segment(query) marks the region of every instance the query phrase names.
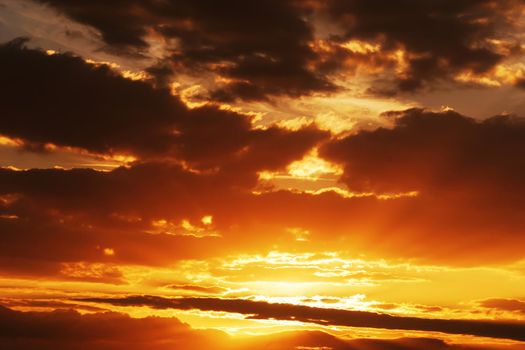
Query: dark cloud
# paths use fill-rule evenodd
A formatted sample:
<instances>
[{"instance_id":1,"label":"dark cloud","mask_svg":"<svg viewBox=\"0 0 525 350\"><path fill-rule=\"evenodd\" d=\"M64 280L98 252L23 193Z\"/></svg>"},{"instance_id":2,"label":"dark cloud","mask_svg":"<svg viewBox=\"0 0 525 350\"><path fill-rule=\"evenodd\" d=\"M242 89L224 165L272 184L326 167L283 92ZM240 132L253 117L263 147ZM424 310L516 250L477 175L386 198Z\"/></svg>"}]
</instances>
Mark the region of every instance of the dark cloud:
<instances>
[{"instance_id":1,"label":"dark cloud","mask_svg":"<svg viewBox=\"0 0 525 350\"><path fill-rule=\"evenodd\" d=\"M269 95L284 95L295 96L317 92L333 91L337 88L325 77L316 73L309 64L316 59L316 54L308 45L313 37L313 30L304 18L303 11L291 1L270 0L254 3L236 0L223 1L219 4L213 1L155 1L151 0L127 2L40 0L77 21L94 27L100 31L105 42L112 47L128 52L144 51L149 46L147 38L152 35L159 37L167 43L168 52L164 61L149 70L161 81L166 81L166 76L175 73L199 74L208 71L231 80L229 84L212 93L213 97L222 100L247 99L264 99Z\"/></svg>"},{"instance_id":2,"label":"dark cloud","mask_svg":"<svg viewBox=\"0 0 525 350\"><path fill-rule=\"evenodd\" d=\"M155 89L148 83L126 79L111 70L108 66L87 64L81 58L66 54L48 55L42 51L24 48L22 40L17 40L0 46L2 89L0 111L4 117L0 129L0 133L12 137L23 139L29 149L43 149L47 143L84 149L91 152L107 154L123 153L149 159L163 157L175 158L202 169L226 167L239 167L252 172L257 170L282 168L289 162L300 157L328 134L311 127L294 132L276 128L266 130L252 129L250 119L246 116L209 106L189 110L166 89ZM271 145L279 145L279 154Z\"/></svg>"},{"instance_id":3,"label":"dark cloud","mask_svg":"<svg viewBox=\"0 0 525 350\"><path fill-rule=\"evenodd\" d=\"M58 300L48 299L16 299L2 298L0 301L0 305L5 307L14 308L19 307L40 308L53 310L60 309L72 309L80 311L93 312L104 312L109 310L103 308L87 305L71 303Z\"/></svg>"},{"instance_id":4,"label":"dark cloud","mask_svg":"<svg viewBox=\"0 0 525 350\"><path fill-rule=\"evenodd\" d=\"M450 81L459 73L467 71L475 75L485 73L508 57L521 52L519 38L514 34L516 19L523 4L520 0L474 0L462 1L446 0L417 2L406 0L394 3L386 0L326 1L264 1L254 4L236 0L223 1L220 5L212 1L156 1L150 0L126 2L39 0L75 20L98 29L109 47L128 53L147 50L150 38L162 39L168 52L165 58L149 70L161 82L166 82L171 73L197 75L211 73L226 78L227 83L211 88L210 98L226 101L237 100L263 100L273 95L297 96L319 92L332 92L337 90L331 75L338 72L351 76L356 66L364 63L388 70L389 74L378 80L369 91L385 94L415 91L443 81ZM339 45L349 40L358 40L380 44L382 50L362 56L340 49ZM396 50L403 50L406 69L395 77L393 55ZM318 48L318 40L324 40L323 49Z\"/></svg>"},{"instance_id":5,"label":"dark cloud","mask_svg":"<svg viewBox=\"0 0 525 350\"><path fill-rule=\"evenodd\" d=\"M419 191L425 194L438 195L442 196L451 192L476 192L471 195L492 195L510 198L515 194L519 196L525 191L522 179L525 173L525 164L521 150L525 145L525 119L511 116L497 116L480 122L452 111L444 112L432 112L419 109L412 109L401 112L388 113L387 116L393 119L395 124L393 128L381 128L371 131L362 131L326 145L322 151L322 155L345 166L345 172L342 179L351 189L361 191L388 192Z\"/></svg>"},{"instance_id":6,"label":"dark cloud","mask_svg":"<svg viewBox=\"0 0 525 350\"><path fill-rule=\"evenodd\" d=\"M353 1L331 0L321 3L321 7L333 21L341 26L343 34L332 37L333 41L359 40L380 44L382 48L380 54L384 56L399 49L405 52L406 70L392 79L395 86L378 82L371 90L383 93L408 92L418 90L425 87L430 83L449 80L456 74L463 71L468 71L474 74L480 74L488 71L507 56L519 52L519 40L513 37L512 28L518 8L524 6L521 1L507 0L503 1L485 0L456 1L452 0L426 1L419 2L407 0L393 2L386 0L357 0ZM502 53L501 47L495 47L489 40L504 37L508 42L505 47L507 51Z\"/></svg>"},{"instance_id":7,"label":"dark cloud","mask_svg":"<svg viewBox=\"0 0 525 350\"><path fill-rule=\"evenodd\" d=\"M61 54L50 56L41 51L23 48L23 41L18 40L0 46L0 56L2 60L1 74L4 78L1 84L2 113L4 117L0 133L28 140L31 144L42 145L46 143L83 148L93 152L103 153L116 152L130 152L142 154L163 153L169 151L170 145L175 139L173 132L186 112L181 102L170 96L167 90L155 90L143 82L133 82L119 76L106 65L96 66L85 63L81 58L66 54Z\"/></svg>"},{"instance_id":8,"label":"dark cloud","mask_svg":"<svg viewBox=\"0 0 525 350\"><path fill-rule=\"evenodd\" d=\"M389 350L393 349L410 350L426 349L431 350L461 350L518 349L522 347L498 346L479 346L473 347L461 345L449 344L441 340L428 338L405 338L389 340L375 339L363 339L347 340L319 331L300 331L248 337L237 339L218 331L193 329L174 318L149 317L137 319L118 313L102 313L82 315L74 311L66 310L59 310L51 312L24 312L16 311L0 306L0 346L5 350L31 350L35 349L72 350L125 350L167 350L178 349L261 350L265 349L284 350L307 348L342 350Z\"/></svg>"},{"instance_id":9,"label":"dark cloud","mask_svg":"<svg viewBox=\"0 0 525 350\"><path fill-rule=\"evenodd\" d=\"M124 314L110 313L103 313L88 315L82 315L72 310L60 310L52 312L19 312L0 306L0 345L4 350L54 349L99 349L110 350L139 349L174 349L179 348L192 349L221 348L220 344L226 340L227 336L221 332L193 330L188 326L175 319L166 319L153 317L141 319L134 319Z\"/></svg>"},{"instance_id":10,"label":"dark cloud","mask_svg":"<svg viewBox=\"0 0 525 350\"><path fill-rule=\"evenodd\" d=\"M261 319L293 320L327 325L410 330L442 332L452 334L461 334L499 338L506 338L521 341L525 341L525 323L470 320L427 319L414 317L394 316L369 312L335 309L319 308L289 304L275 304L264 302L236 299L198 298L186 298L172 299L150 296L131 296L123 298L88 298L80 300L99 303L108 303L120 306L147 306L160 309L196 309L208 311L218 311L245 314L250 318Z\"/></svg>"}]
</instances>

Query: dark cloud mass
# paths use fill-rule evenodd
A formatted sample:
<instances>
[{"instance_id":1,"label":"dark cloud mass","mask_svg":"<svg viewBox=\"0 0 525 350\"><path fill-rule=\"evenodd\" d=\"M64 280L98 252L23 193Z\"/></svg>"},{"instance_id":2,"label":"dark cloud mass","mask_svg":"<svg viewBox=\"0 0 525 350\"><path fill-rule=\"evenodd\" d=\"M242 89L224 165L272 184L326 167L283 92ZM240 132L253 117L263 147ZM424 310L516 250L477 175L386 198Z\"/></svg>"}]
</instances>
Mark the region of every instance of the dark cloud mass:
<instances>
[{"instance_id":1,"label":"dark cloud mass","mask_svg":"<svg viewBox=\"0 0 525 350\"><path fill-rule=\"evenodd\" d=\"M489 337L502 338L525 341L525 323L511 322L429 319L381 314L369 312L319 308L288 304L276 304L247 300L207 298L186 298L172 299L150 296L132 296L124 298L89 298L80 300L101 303L108 303L121 306L148 306L161 309L196 309L208 311L222 311L247 315L251 318L260 319L294 320L329 325L393 329L428 331Z\"/></svg>"},{"instance_id":2,"label":"dark cloud mass","mask_svg":"<svg viewBox=\"0 0 525 350\"><path fill-rule=\"evenodd\" d=\"M72 310L61 310L43 313L25 313L11 310L0 306L0 345L4 350L61 349L101 349L105 350L144 349L175 349L179 348L192 349L221 348L217 345L227 337L224 333L212 331L197 331L175 319L150 318L138 319L133 319L126 315L114 313L103 313L83 316Z\"/></svg>"},{"instance_id":3,"label":"dark cloud mass","mask_svg":"<svg viewBox=\"0 0 525 350\"><path fill-rule=\"evenodd\" d=\"M160 78L172 72L179 73L187 72L192 73L209 71L232 80L229 84L212 94L215 98L228 101L238 98L249 100L263 99L268 95L286 95L295 96L320 91L332 91L336 88L326 77L318 75L309 66L316 58L316 54L308 45L313 36L312 29L304 19L300 8L290 1L262 1L254 3L236 0L220 1L141 1L125 2L41 0L80 22L99 29L107 44L128 51L144 50L148 45L147 35L153 32L174 45L168 45L168 51L164 62L149 71Z\"/></svg>"},{"instance_id":4,"label":"dark cloud mass","mask_svg":"<svg viewBox=\"0 0 525 350\"><path fill-rule=\"evenodd\" d=\"M400 1L376 0L332 0L321 3L331 18L341 25L344 31L342 35L335 36L332 40L363 40L381 45L383 53L403 50L406 70L394 78L395 87L381 86L380 82L372 87L372 91L387 93L395 91L413 91L418 90L437 80L443 81L452 78L455 74L466 71L478 74L488 71L512 52L519 53L520 40L512 35L512 28L519 15L519 7L524 5L521 1L507 0L503 1L485 0L477 0L457 1L453 0L421 1L404 0ZM504 53L489 40L503 38L507 40L505 48L510 52Z\"/></svg>"},{"instance_id":5,"label":"dark cloud mass","mask_svg":"<svg viewBox=\"0 0 525 350\"><path fill-rule=\"evenodd\" d=\"M24 312L16 311L0 306L0 346L5 350L31 350L35 349L72 350L80 349L87 350L140 350L144 349L161 350L186 349L261 350L265 349L282 350L298 349L369 350L418 350L422 348L432 350L471 350L510 349L511 347L484 346L476 347L448 344L442 340L426 338L406 338L390 340L368 339L345 340L326 333L315 331L291 332L245 338L241 340L230 337L220 331L204 330L195 330L173 318L152 317L137 319L119 313L102 313L87 315L81 315L75 311L61 310L50 312ZM512 349L520 349L519 346Z\"/></svg>"},{"instance_id":6,"label":"dark cloud mass","mask_svg":"<svg viewBox=\"0 0 525 350\"><path fill-rule=\"evenodd\" d=\"M265 169L275 169L283 167L289 162L302 156L327 134L312 127L294 132L276 128L265 130L254 130L248 117L211 107L205 107L189 110L166 89L155 89L147 83L126 79L118 75L105 65L94 65L86 63L80 58L69 54L48 55L42 51L25 48L21 39L0 46L1 67L1 112L3 117L0 127L0 133L6 136L23 139L30 148L43 148L48 143L63 146L77 147L91 152L107 154L124 153L147 159L165 157L187 162L193 166L206 169L220 167L238 168L250 172ZM282 159L274 154L268 158L268 146L277 143L281 148Z\"/></svg>"},{"instance_id":7,"label":"dark cloud mass","mask_svg":"<svg viewBox=\"0 0 525 350\"><path fill-rule=\"evenodd\" d=\"M211 92L211 98L227 101L238 99L251 100L263 100L272 95L298 96L318 92L332 92L338 89L330 75L340 71L350 79L356 64L378 65L388 70L389 75L380 79L371 87L370 91L388 94L418 90L438 81L450 81L459 72L484 73L509 56L520 52L520 41L513 33L522 2L518 0L416 1L359 0L345 1L260 1L256 3L235 0L221 1L154 1L150 0L125 2L38 0L51 6L75 20L98 29L107 45L127 52L144 51L149 45L148 38L160 37L166 44L168 51L163 61L148 70L162 81L170 74L211 72L227 79L227 83ZM380 52L360 57L338 47L349 40L359 40L381 45ZM396 75L392 69L392 56L397 50L403 50L406 69ZM319 49L317 40L325 40L324 49ZM503 47L497 47L495 39L504 42ZM353 63L346 67L345 60Z\"/></svg>"},{"instance_id":8,"label":"dark cloud mass","mask_svg":"<svg viewBox=\"0 0 525 350\"><path fill-rule=\"evenodd\" d=\"M419 109L412 109L407 111L386 113L387 118L392 118L395 124L393 128L381 128L371 131L362 131L327 145L322 152L324 156L345 166L345 172L342 179L350 188L361 191L388 192L419 191L425 194L441 196L454 192L459 195L490 196L512 198L515 193L518 197L525 190L522 179L525 174L525 164L522 151L525 145L525 119L512 116L496 116L480 122L452 111L444 112L432 112Z\"/></svg>"}]
</instances>

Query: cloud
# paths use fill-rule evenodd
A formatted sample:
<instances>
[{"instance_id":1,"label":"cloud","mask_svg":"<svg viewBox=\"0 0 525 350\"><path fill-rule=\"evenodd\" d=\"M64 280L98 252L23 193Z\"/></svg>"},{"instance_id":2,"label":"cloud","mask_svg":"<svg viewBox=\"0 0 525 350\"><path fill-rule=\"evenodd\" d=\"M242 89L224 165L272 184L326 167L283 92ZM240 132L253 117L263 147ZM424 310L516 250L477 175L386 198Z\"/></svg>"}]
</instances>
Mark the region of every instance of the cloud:
<instances>
[{"instance_id":1,"label":"cloud","mask_svg":"<svg viewBox=\"0 0 525 350\"><path fill-rule=\"evenodd\" d=\"M480 302L480 305L487 308L503 311L507 311L516 312L520 313L525 314L525 301L514 299L488 299Z\"/></svg>"},{"instance_id":2,"label":"cloud","mask_svg":"<svg viewBox=\"0 0 525 350\"><path fill-rule=\"evenodd\" d=\"M261 350L265 349L284 350L305 348L316 349L351 350L355 349L368 350L385 350L389 349L414 350L423 348L431 350L510 349L510 346L481 346L473 347L462 345L449 344L441 340L426 338L405 338L389 340L375 339L363 339L347 340L319 331L300 331L247 337L237 339L219 331L205 330L196 330L174 318L151 317L136 319L120 313L99 313L82 315L72 310L58 310L51 312L24 312L16 311L0 306L0 346L6 350L52 349L57 350L95 349L100 350L140 350L144 349L161 350L183 349Z\"/></svg>"},{"instance_id":3,"label":"cloud","mask_svg":"<svg viewBox=\"0 0 525 350\"><path fill-rule=\"evenodd\" d=\"M77 148L99 154L124 154L143 159L169 158L178 160L200 169L206 169L226 167L251 172L264 169L275 169L284 167L290 162L300 158L316 144L329 135L312 126L296 131L291 131L274 127L265 130L253 128L249 117L210 106L190 110L166 88L156 89L146 82L129 80L119 75L106 65L88 64L81 58L68 54L49 55L42 51L25 48L21 39L0 45L2 85L2 100L1 113L6 116L0 128L0 134L24 140L27 148L44 150L47 144ZM281 152L275 153L272 145L278 146Z\"/></svg>"},{"instance_id":4,"label":"cloud","mask_svg":"<svg viewBox=\"0 0 525 350\"><path fill-rule=\"evenodd\" d=\"M242 183L220 175L200 175L183 170L180 166L161 163L155 163L123 168L107 173L86 169L63 170L53 169L37 169L19 172L1 168L2 185L1 193L18 193L10 203L3 206L0 210L16 218L10 219L0 219L0 227L3 232L0 265L11 272L36 274L40 273L89 279L94 277L115 280L119 272L109 264L106 268L88 263L110 264L114 263L167 264L179 259L205 257L223 252L228 247L220 245L217 237L196 238L190 235L174 235L161 232L149 233L153 228L152 222L165 218L178 223L185 219L197 225L201 218L209 213L208 208L223 206L223 199L238 193L234 186L242 187ZM112 254L105 254L106 249L111 249ZM215 247L210 243L219 243Z\"/></svg>"},{"instance_id":5,"label":"cloud","mask_svg":"<svg viewBox=\"0 0 525 350\"><path fill-rule=\"evenodd\" d=\"M141 349L171 349L184 347L186 349L221 348L220 344L226 340L227 336L221 332L193 330L188 326L175 319L165 319L153 317L141 319L134 319L124 314L106 313L83 315L71 310L59 310L51 312L19 312L0 306L0 344L2 348L7 350L44 349L102 349L106 350Z\"/></svg>"},{"instance_id":6,"label":"cloud","mask_svg":"<svg viewBox=\"0 0 525 350\"><path fill-rule=\"evenodd\" d=\"M518 210L509 210L511 202L501 207L494 207L489 195L459 198L443 191L436 197L423 193L416 197L403 197L384 200L371 195L346 199L334 192L315 194L280 191L257 194L251 192L254 180L235 173L199 173L188 171L176 164L152 162L135 164L106 172L84 169L36 169L21 171L0 169L0 196L6 200L0 203L0 226L3 233L0 264L5 271L59 275L77 266L81 271L67 275L113 279L118 275L111 264L135 264L151 266L169 265L183 259L206 259L228 254L264 254L270 250L339 251L349 255L365 250L370 258L408 258L426 262L454 265L516 261L522 257L523 237L521 233L523 217ZM309 231L308 241L297 242L288 227L299 227ZM214 221L208 226L200 221L209 214ZM202 233L196 235L185 221ZM93 264L109 264L106 269ZM448 200L453 200L456 206L450 206ZM494 232L498 232L497 240L493 239ZM113 254L104 254L110 248ZM483 197L486 201L473 201Z\"/></svg>"},{"instance_id":7,"label":"cloud","mask_svg":"<svg viewBox=\"0 0 525 350\"><path fill-rule=\"evenodd\" d=\"M13 192L24 194L5 209L12 213L16 212L19 218L14 220L0 220L0 225L6 234L3 238L3 248L0 260L4 268L32 273L44 272L57 274L67 271L71 272L82 265L70 265L68 269L62 263L79 262L107 263L136 261L140 254L142 263L158 264L176 251L177 246L184 245L188 248L196 243L194 238L182 236L155 235L144 232L151 228L151 221L161 214L158 210L167 199L159 200L159 193L151 189L157 185L178 199L174 204L182 210L192 202L192 195L203 196L215 186L213 182L184 171L178 166L171 167L159 164L141 166L105 173L87 169L66 170L35 170L19 173L1 169L0 175L4 180L2 192ZM179 218L189 218L197 214L189 209ZM115 250L113 255L103 254L106 247ZM150 213L157 212L152 217L142 210L149 206ZM88 279L89 263L82 276ZM170 247L170 255L164 247ZM182 257L187 254L179 250ZM224 191L221 187L216 193ZM197 187L202 192L195 192Z\"/></svg>"},{"instance_id":8,"label":"cloud","mask_svg":"<svg viewBox=\"0 0 525 350\"><path fill-rule=\"evenodd\" d=\"M335 90L336 86L323 76L318 74L309 66L316 58L316 54L308 45L313 36L313 30L304 18L304 12L291 1L267 1L255 4L249 4L242 1L227 1L219 5L212 1L201 1L197 3L190 1L136 1L131 7L128 3L118 2L99 4L80 1L43 0L39 2L49 5L78 22L89 25L99 30L103 39L111 48L126 52L145 52L149 47L151 34L165 42L165 58L158 64L150 69L161 81L174 72L192 74L212 73L229 82L211 93L214 98L228 101L236 99L259 100L272 95L298 96L315 92L327 92Z\"/></svg>"},{"instance_id":9,"label":"cloud","mask_svg":"<svg viewBox=\"0 0 525 350\"><path fill-rule=\"evenodd\" d=\"M396 213L390 227L392 235L394 231L410 236L412 231L417 236L433 241L438 235L444 239L439 244L447 245L445 240L455 241L457 249L465 254L471 249L479 254L486 250L483 246L498 244L494 238L497 231L498 240L504 240L511 244L524 245L520 240L524 206L522 199L525 192L522 179L525 174L525 164L520 150L525 146L525 119L513 116L496 116L480 122L452 111L442 112L432 112L419 109L411 109L400 112L387 113L384 117L393 119L393 127L357 132L344 138L327 143L320 151L320 155L343 166L344 172L341 179L351 190L359 192L394 193L417 191L419 195L411 201L415 206L408 205ZM417 244L406 242L406 249L412 249Z\"/></svg>"},{"instance_id":10,"label":"cloud","mask_svg":"<svg viewBox=\"0 0 525 350\"><path fill-rule=\"evenodd\" d=\"M411 109L406 111L387 113L386 116L393 119L394 124L393 128L381 128L370 131L362 131L331 143L322 149L322 155L331 160L343 164L346 169L342 179L350 188L359 191L390 192L419 191L423 194L445 194L453 191L466 192L473 190L482 196L486 194L508 196L525 190L521 179L525 171L525 164L518 150L524 145L525 127L525 119L511 116L497 116L481 121L477 121L452 111L444 112L432 112L419 109Z\"/></svg>"},{"instance_id":11,"label":"cloud","mask_svg":"<svg viewBox=\"0 0 525 350\"><path fill-rule=\"evenodd\" d=\"M35 308L43 308L47 310L68 309L73 309L78 311L95 312L105 312L109 311L106 309L89 305L85 305L70 303L58 300L46 299L16 299L2 298L0 301L0 305L6 308L26 307Z\"/></svg>"},{"instance_id":12,"label":"cloud","mask_svg":"<svg viewBox=\"0 0 525 350\"><path fill-rule=\"evenodd\" d=\"M292 0L263 2L254 5L234 0L224 2L219 6L212 1L201 1L197 4L190 1L136 1L131 7L128 3L116 2L102 4L82 1L38 0L74 20L93 27L99 31L108 48L122 52L146 54L153 45L162 47L164 54L158 63L149 69L159 82L166 82L174 73L199 77L208 75L217 78L215 83L207 82L209 92L206 97L229 102L237 100L266 100L274 96L288 96L295 97L317 93L331 93L340 89L335 82L337 77L353 77L358 66L365 66L371 71L382 74L370 74L374 82L368 91L383 94L394 94L398 92L412 92L452 81L462 74L482 76L507 59L521 54L520 39L515 33L523 3L518 0L477 0L462 2L450 0L429 3L425 2L402 1L394 5L386 0L360 0L351 2L338 0L297 2ZM345 46L350 42L363 44L359 47Z\"/></svg>"},{"instance_id":13,"label":"cloud","mask_svg":"<svg viewBox=\"0 0 525 350\"><path fill-rule=\"evenodd\" d=\"M342 34L333 37L333 41L344 43L353 40L381 46L379 56L401 53L398 57L397 74L387 78L387 83L379 81L370 90L389 94L399 92L411 92L448 80L453 80L454 76L462 72L477 74L485 73L506 58L520 52L518 39L512 35L512 29L518 19L515 15L523 6L523 2L511 0L507 1L479 0L459 2L452 0L447 0L436 2L424 2L402 1L394 3L384 0L360 0L354 1L333 0L321 3L320 8L342 28ZM494 44L497 38L505 44L505 49Z\"/></svg>"},{"instance_id":14,"label":"cloud","mask_svg":"<svg viewBox=\"0 0 525 350\"><path fill-rule=\"evenodd\" d=\"M369 312L337 309L318 308L291 304L274 304L265 302L237 299L199 298L185 298L173 299L151 296L130 296L123 298L87 298L78 300L99 303L108 303L120 306L147 306L159 309L196 309L208 311L218 311L243 314L254 319L292 320L325 325L336 325L340 326L427 331L439 332L451 334L460 334L499 338L506 338L521 341L525 341L525 323L513 322L505 322L478 320L461 320L429 319L381 314Z\"/></svg>"}]
</instances>

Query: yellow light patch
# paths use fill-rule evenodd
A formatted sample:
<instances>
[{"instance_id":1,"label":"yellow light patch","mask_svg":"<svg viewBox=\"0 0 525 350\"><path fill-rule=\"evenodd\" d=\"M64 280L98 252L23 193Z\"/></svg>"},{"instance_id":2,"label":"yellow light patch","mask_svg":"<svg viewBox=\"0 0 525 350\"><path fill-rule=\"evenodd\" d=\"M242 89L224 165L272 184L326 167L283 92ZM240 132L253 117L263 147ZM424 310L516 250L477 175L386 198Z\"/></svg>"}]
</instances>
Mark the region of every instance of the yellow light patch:
<instances>
[{"instance_id":1,"label":"yellow light patch","mask_svg":"<svg viewBox=\"0 0 525 350\"><path fill-rule=\"evenodd\" d=\"M354 53L363 54L367 54L374 53L380 51L381 47L381 45L377 44L372 44L364 41L358 40L350 40L340 46Z\"/></svg>"},{"instance_id":2,"label":"yellow light patch","mask_svg":"<svg viewBox=\"0 0 525 350\"><path fill-rule=\"evenodd\" d=\"M323 175L329 174L336 175L341 175L343 171L341 167L336 164L327 161L319 157L316 149L302 159L298 161L291 163L288 167L288 174L295 177L302 178L313 179L317 179Z\"/></svg>"},{"instance_id":3,"label":"yellow light patch","mask_svg":"<svg viewBox=\"0 0 525 350\"><path fill-rule=\"evenodd\" d=\"M110 256L114 256L115 254L115 253L114 249L110 248L104 248L103 253L105 254L103 255Z\"/></svg>"},{"instance_id":4,"label":"yellow light patch","mask_svg":"<svg viewBox=\"0 0 525 350\"><path fill-rule=\"evenodd\" d=\"M202 217L201 222L205 225L211 225L213 222L213 216L209 215L205 215L207 216Z\"/></svg>"}]
</instances>

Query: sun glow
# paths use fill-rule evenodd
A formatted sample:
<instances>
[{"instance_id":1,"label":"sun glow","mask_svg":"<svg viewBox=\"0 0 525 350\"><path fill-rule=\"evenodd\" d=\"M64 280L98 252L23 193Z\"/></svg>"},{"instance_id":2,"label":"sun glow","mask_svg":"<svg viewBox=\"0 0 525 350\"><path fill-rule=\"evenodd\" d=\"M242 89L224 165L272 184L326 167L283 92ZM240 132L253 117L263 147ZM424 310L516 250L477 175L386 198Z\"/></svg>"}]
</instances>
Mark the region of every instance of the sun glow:
<instances>
[{"instance_id":1,"label":"sun glow","mask_svg":"<svg viewBox=\"0 0 525 350\"><path fill-rule=\"evenodd\" d=\"M377 44L370 44L370 43L358 40L351 40L341 45L343 47L355 53L364 54L368 54L377 52L381 49L381 45Z\"/></svg>"},{"instance_id":2,"label":"sun glow","mask_svg":"<svg viewBox=\"0 0 525 350\"><path fill-rule=\"evenodd\" d=\"M329 162L319 157L317 150L313 150L311 153L306 156L301 160L291 163L288 167L288 174L293 177L309 179L314 181L324 175L328 174L337 176L342 174L343 170L340 166Z\"/></svg>"},{"instance_id":3,"label":"sun glow","mask_svg":"<svg viewBox=\"0 0 525 350\"><path fill-rule=\"evenodd\" d=\"M183 1L0 0L0 348L23 350L45 349L230 350L439 349L525 350L525 117L525 2L521 0L422 1Z\"/></svg>"}]
</instances>

